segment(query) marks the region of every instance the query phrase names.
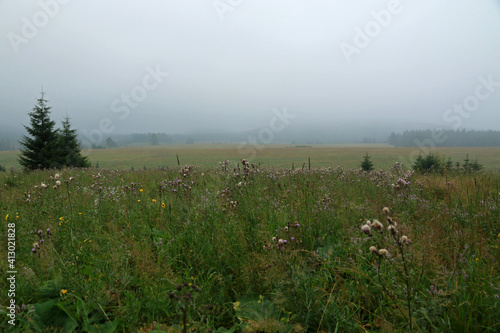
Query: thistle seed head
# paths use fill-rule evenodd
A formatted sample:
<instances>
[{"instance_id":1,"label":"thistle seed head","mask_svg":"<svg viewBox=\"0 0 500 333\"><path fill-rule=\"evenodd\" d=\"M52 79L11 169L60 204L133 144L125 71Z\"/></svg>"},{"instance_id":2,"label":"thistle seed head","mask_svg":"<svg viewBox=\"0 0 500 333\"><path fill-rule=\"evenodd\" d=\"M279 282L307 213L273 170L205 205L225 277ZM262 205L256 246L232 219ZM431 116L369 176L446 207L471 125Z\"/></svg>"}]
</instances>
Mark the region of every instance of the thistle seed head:
<instances>
[{"instance_id":1,"label":"thistle seed head","mask_svg":"<svg viewBox=\"0 0 500 333\"><path fill-rule=\"evenodd\" d=\"M380 249L378 252L379 255L382 256L386 256L388 253L389 252L385 249Z\"/></svg>"},{"instance_id":2,"label":"thistle seed head","mask_svg":"<svg viewBox=\"0 0 500 333\"><path fill-rule=\"evenodd\" d=\"M373 224L372 222L372 226L375 230L379 231L382 231L383 225L378 220L374 220Z\"/></svg>"},{"instance_id":3,"label":"thistle seed head","mask_svg":"<svg viewBox=\"0 0 500 333\"><path fill-rule=\"evenodd\" d=\"M365 234L370 235L371 235L371 227L367 224L366 224L362 226L361 229Z\"/></svg>"}]
</instances>

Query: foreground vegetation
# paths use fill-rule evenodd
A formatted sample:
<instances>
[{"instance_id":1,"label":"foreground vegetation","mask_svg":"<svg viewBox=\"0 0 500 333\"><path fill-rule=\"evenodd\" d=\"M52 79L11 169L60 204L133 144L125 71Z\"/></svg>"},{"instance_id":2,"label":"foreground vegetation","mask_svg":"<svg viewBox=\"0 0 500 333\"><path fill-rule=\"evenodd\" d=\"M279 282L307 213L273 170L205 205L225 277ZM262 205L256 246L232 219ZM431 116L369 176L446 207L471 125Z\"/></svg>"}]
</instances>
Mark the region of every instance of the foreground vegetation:
<instances>
[{"instance_id":1,"label":"foreground vegetation","mask_svg":"<svg viewBox=\"0 0 500 333\"><path fill-rule=\"evenodd\" d=\"M500 175L487 173L431 175L417 175L398 164L388 171L345 170L341 167L322 169L284 169L262 168L243 162L238 165L222 162L216 170L191 167L132 171L97 169L0 173L1 255L0 268L7 272L7 223L16 223L17 316L15 330L41 332L62 330L92 332L134 331L251 332L478 331L494 332L500 330L500 223ZM12 329L5 314L7 279L2 279L0 329Z\"/></svg>"}]
</instances>

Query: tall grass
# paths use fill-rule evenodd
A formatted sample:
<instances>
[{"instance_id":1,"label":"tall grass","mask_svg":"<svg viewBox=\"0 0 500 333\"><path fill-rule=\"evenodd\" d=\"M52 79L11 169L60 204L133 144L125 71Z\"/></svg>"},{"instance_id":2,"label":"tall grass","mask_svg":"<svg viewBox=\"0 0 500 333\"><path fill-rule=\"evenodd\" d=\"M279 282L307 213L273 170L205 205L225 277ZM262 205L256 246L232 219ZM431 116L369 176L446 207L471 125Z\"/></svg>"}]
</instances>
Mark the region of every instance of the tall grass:
<instances>
[{"instance_id":1,"label":"tall grass","mask_svg":"<svg viewBox=\"0 0 500 333\"><path fill-rule=\"evenodd\" d=\"M275 332L452 331L498 331L500 327L500 279L498 259L500 255L500 176L496 174L417 175L398 167L385 171L366 172L336 168L305 170L259 168L245 162L216 170L193 167L132 171L98 169L76 170L51 171L0 173L0 210L2 221L0 267L7 272L7 223L16 222L17 314L16 327L9 325L4 313L0 326L3 330L44 332L49 331L111 331ZM8 301L6 291L0 297L3 313ZM7 281L2 278L1 289L7 291ZM374 226L376 218L383 227Z\"/></svg>"}]
</instances>

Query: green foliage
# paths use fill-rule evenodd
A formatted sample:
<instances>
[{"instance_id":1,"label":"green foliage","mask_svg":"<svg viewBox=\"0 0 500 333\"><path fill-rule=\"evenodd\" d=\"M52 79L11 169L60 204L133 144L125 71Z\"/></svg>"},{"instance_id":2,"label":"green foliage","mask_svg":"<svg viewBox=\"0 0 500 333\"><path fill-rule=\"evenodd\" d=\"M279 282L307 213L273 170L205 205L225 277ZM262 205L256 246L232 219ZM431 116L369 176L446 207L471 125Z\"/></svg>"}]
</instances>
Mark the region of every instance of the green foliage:
<instances>
[{"instance_id":1,"label":"green foliage","mask_svg":"<svg viewBox=\"0 0 500 333\"><path fill-rule=\"evenodd\" d=\"M499 259L500 177L497 173L450 172L446 176L434 173L424 175L398 167L390 171L366 171L337 168L302 170L262 168L245 161L231 164L228 160L215 170L189 166L146 170L64 169L59 171L39 170L29 173L0 173L0 193L1 235L8 235L9 223L16 225L16 303L19 307L15 330L24 332L67 331L92 332L132 331L195 332L277 332L452 331L496 331L500 317L500 266ZM9 327L4 306L0 311L0 331L7 331ZM394 234L389 228L389 214L382 212L382 207L390 204ZM0 262L0 270L8 271L7 260ZM0 281L0 289L8 290L7 279ZM368 234L359 228L367 223L371 220ZM380 219L383 228L377 229L374 219ZM7 258L7 247L2 247L0 255ZM375 245L377 253L369 251ZM2 304L8 301L4 294Z\"/></svg>"},{"instance_id":2,"label":"green foliage","mask_svg":"<svg viewBox=\"0 0 500 333\"><path fill-rule=\"evenodd\" d=\"M469 173L474 172L478 172L482 170L484 166L478 162L476 157L476 160L472 161L469 158L469 157L468 153L462 165L462 170L465 172Z\"/></svg>"},{"instance_id":3,"label":"green foliage","mask_svg":"<svg viewBox=\"0 0 500 333\"><path fill-rule=\"evenodd\" d=\"M58 149L59 163L57 164L67 167L89 167L90 165L88 158L81 155L81 147L80 143L77 138L77 132L75 129L71 129L70 119L67 116L62 123L63 127L60 131L59 138Z\"/></svg>"},{"instance_id":4,"label":"green foliage","mask_svg":"<svg viewBox=\"0 0 500 333\"><path fill-rule=\"evenodd\" d=\"M52 108L47 106L47 100L44 99L44 92L42 91L39 99L32 112L29 113L30 119L30 127L24 126L29 135L24 137L20 143L22 147L19 157L19 162L21 166L28 170L70 167L88 167L90 164L87 158L82 156L80 144L77 139L77 135L76 130L72 129L68 116L63 122L63 128L60 130L55 128L55 122L50 119L50 109Z\"/></svg>"},{"instance_id":5,"label":"green foliage","mask_svg":"<svg viewBox=\"0 0 500 333\"><path fill-rule=\"evenodd\" d=\"M363 160L361 163L361 167L363 171L370 171L374 169L373 164L373 163L370 156L369 157L367 152L366 154L363 158Z\"/></svg>"},{"instance_id":6,"label":"green foliage","mask_svg":"<svg viewBox=\"0 0 500 333\"><path fill-rule=\"evenodd\" d=\"M6 170L4 166L0 165L0 172L5 172Z\"/></svg>"},{"instance_id":7,"label":"green foliage","mask_svg":"<svg viewBox=\"0 0 500 333\"><path fill-rule=\"evenodd\" d=\"M447 171L451 171L453 168L453 162L450 157L446 160L446 161L444 165L444 169Z\"/></svg>"},{"instance_id":8,"label":"green foliage","mask_svg":"<svg viewBox=\"0 0 500 333\"><path fill-rule=\"evenodd\" d=\"M36 303L34 306L34 322L32 325L39 328L43 328L43 330L60 329L66 332L72 332L76 330L87 332L106 332L108 333L115 332L118 326L118 320L108 321L105 317L102 312L75 296L74 295L67 297L64 295L58 299L50 299Z\"/></svg>"},{"instance_id":9,"label":"green foliage","mask_svg":"<svg viewBox=\"0 0 500 333\"><path fill-rule=\"evenodd\" d=\"M19 163L26 169L46 169L63 166L59 162L58 150L59 136L58 130L55 127L55 122L50 119L50 107L46 106L47 100L44 99L44 92L42 91L41 95L32 112L29 113L31 127L24 126L30 137L24 136L20 143L22 147L19 157Z\"/></svg>"},{"instance_id":10,"label":"green foliage","mask_svg":"<svg viewBox=\"0 0 500 333\"><path fill-rule=\"evenodd\" d=\"M434 153L429 153L423 157L420 153L413 165L413 170L421 172L441 172L442 170L442 163L441 158L438 154Z\"/></svg>"},{"instance_id":11,"label":"green foliage","mask_svg":"<svg viewBox=\"0 0 500 333\"><path fill-rule=\"evenodd\" d=\"M482 171L485 165L478 163L477 158L473 161L470 160L468 154L462 163L458 162L453 163L452 159L448 158L446 161L440 156L436 153L429 153L425 156L419 155L414 163L413 168L416 171L425 173L432 172L436 172L441 173L445 171L448 172L463 172L467 173L478 172Z\"/></svg>"},{"instance_id":12,"label":"green foliage","mask_svg":"<svg viewBox=\"0 0 500 333\"><path fill-rule=\"evenodd\" d=\"M235 315L240 321L240 325L243 329L243 332L297 332L290 323L292 319L291 313L288 313L282 309L280 309L272 302L260 295L258 299L241 299L233 304Z\"/></svg>"}]
</instances>

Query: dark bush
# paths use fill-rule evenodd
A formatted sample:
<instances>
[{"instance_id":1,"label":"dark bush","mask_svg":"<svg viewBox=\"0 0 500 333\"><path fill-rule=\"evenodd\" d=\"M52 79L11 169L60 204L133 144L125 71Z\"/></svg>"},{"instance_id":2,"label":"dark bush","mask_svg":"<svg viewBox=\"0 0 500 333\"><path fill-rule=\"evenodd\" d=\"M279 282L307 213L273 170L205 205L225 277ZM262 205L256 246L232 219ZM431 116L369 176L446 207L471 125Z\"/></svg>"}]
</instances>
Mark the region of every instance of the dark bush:
<instances>
[{"instance_id":1,"label":"dark bush","mask_svg":"<svg viewBox=\"0 0 500 333\"><path fill-rule=\"evenodd\" d=\"M430 153L424 156L420 154L413 165L413 169L416 171L423 172L442 172L442 168L443 164L441 160L441 159L437 153Z\"/></svg>"}]
</instances>

